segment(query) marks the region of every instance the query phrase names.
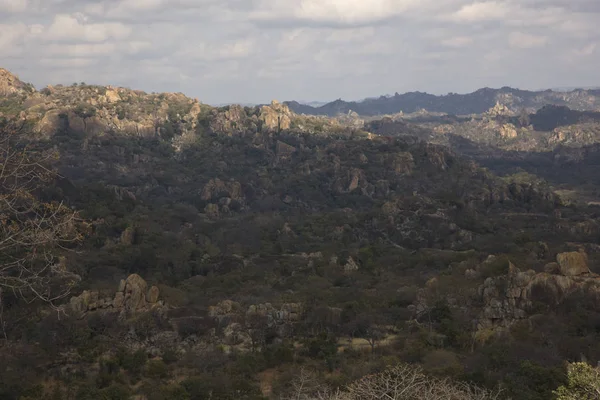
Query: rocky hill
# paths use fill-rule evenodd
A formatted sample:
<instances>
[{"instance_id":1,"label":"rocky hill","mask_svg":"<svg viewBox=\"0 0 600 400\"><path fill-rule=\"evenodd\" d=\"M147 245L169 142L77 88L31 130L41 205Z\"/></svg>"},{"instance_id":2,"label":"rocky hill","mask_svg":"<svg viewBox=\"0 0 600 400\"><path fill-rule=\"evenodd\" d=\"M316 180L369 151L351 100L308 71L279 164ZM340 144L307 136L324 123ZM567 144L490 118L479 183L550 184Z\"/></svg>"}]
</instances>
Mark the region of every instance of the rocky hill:
<instances>
[{"instance_id":1,"label":"rocky hill","mask_svg":"<svg viewBox=\"0 0 600 400\"><path fill-rule=\"evenodd\" d=\"M531 113L548 104L563 106L567 106L572 109L582 111L588 110L593 111L600 110L600 90L573 90L568 92L547 90L535 92L504 87L500 89L483 88L468 94L450 94L438 96L420 92L413 92L387 97L383 96L358 102L349 102L337 100L318 107L313 107L292 101L286 103L292 111L301 114L335 116L353 111L362 116L372 116L402 113L412 113L422 110L458 115L482 114L499 102L509 108L512 112L517 113L524 108Z\"/></svg>"},{"instance_id":2,"label":"rocky hill","mask_svg":"<svg viewBox=\"0 0 600 400\"><path fill-rule=\"evenodd\" d=\"M150 94L130 89L80 84L34 90L11 75L4 75L6 91L0 98L1 133L16 135L30 152L52 151L48 164L60 174L30 195L52 205L67 204L90 226L80 246L54 249L61 262L55 266L78 275L68 298L58 299L54 307L25 301L13 291L2 291L0 314L0 398L129 399L291 399L301 365L318 387L334 390L397 362L417 363L429 373L469 381L491 388L501 384L512 399L545 399L564 377L563 361L584 353L592 362L600 358L593 319L570 312L573 299L581 299L588 314L594 316L596 290L576 290L598 280L600 215L594 205L568 205L548 181L520 173L495 174L477 163L501 156L509 166L528 161L545 170L547 161L580 176L582 160L593 166L600 152L590 147L555 149L531 159L509 148L540 124L523 123L500 103L479 116L464 118L428 113L364 120L352 112L337 118L298 115L279 102L257 107L210 107L180 94ZM549 108L552 130L543 135L594 123L588 116ZM554 291L568 287L558 306L551 296L534 297L533 282L543 282ZM552 317L550 323L528 327L540 311Z\"/></svg>"}]
</instances>

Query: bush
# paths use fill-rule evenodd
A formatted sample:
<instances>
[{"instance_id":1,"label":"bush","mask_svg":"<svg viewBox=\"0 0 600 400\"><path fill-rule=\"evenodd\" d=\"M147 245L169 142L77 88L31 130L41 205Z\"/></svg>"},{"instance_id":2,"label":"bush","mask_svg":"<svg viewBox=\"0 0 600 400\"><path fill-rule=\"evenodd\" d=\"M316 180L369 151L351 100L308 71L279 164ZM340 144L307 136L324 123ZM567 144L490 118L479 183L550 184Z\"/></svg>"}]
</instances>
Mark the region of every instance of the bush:
<instances>
[{"instance_id":1,"label":"bush","mask_svg":"<svg viewBox=\"0 0 600 400\"><path fill-rule=\"evenodd\" d=\"M569 364L567 369L568 373L568 381L566 385L560 386L557 390L553 392L556 400L596 399L600 399L600 371L598 368L594 368L588 364L583 362L579 362Z\"/></svg>"},{"instance_id":2,"label":"bush","mask_svg":"<svg viewBox=\"0 0 600 400\"><path fill-rule=\"evenodd\" d=\"M117 359L120 366L127 371L135 376L139 375L142 371L147 361L147 353L143 350L138 350L132 353L131 353L124 349L119 349L117 353Z\"/></svg>"},{"instance_id":3,"label":"bush","mask_svg":"<svg viewBox=\"0 0 600 400\"><path fill-rule=\"evenodd\" d=\"M166 364L161 360L150 360L146 366L146 375L151 378L158 379L164 379L168 377L168 368Z\"/></svg>"},{"instance_id":4,"label":"bush","mask_svg":"<svg viewBox=\"0 0 600 400\"><path fill-rule=\"evenodd\" d=\"M181 385L173 384L175 385L162 386L155 390L154 390L147 394L149 400L190 400L191 398L188 392Z\"/></svg>"}]
</instances>

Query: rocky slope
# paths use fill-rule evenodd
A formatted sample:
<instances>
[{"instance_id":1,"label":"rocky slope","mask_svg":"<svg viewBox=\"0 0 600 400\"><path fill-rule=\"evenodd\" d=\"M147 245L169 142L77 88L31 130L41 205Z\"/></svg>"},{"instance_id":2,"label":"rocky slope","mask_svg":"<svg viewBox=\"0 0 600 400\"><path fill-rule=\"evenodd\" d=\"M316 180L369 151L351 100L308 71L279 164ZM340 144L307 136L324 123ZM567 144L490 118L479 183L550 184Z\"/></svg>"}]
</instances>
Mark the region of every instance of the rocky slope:
<instances>
[{"instance_id":1,"label":"rocky slope","mask_svg":"<svg viewBox=\"0 0 600 400\"><path fill-rule=\"evenodd\" d=\"M348 124L337 120L318 117L297 116L287 106L274 101L269 105L258 107L244 107L237 105L215 108L203 104L180 93L151 93L119 87L80 84L48 86L38 92L29 84L21 82L16 76L5 70L0 70L0 118L19 118L30 124L33 132L47 138L59 132L76 132L81 135L95 136L113 132L123 135L149 138L158 137L173 141L173 145L179 149L195 139L197 131L214 132L231 136L237 136L264 131L275 132L293 129L314 133L340 132L347 128Z\"/></svg>"}]
</instances>

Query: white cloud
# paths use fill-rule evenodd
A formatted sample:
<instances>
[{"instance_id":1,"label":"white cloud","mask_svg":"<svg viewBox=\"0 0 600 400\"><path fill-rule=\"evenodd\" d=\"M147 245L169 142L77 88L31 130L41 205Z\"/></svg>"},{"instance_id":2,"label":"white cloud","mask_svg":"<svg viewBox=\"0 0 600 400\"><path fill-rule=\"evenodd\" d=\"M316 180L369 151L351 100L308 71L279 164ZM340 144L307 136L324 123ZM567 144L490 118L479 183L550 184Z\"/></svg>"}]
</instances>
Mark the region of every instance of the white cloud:
<instances>
[{"instance_id":1,"label":"white cloud","mask_svg":"<svg viewBox=\"0 0 600 400\"><path fill-rule=\"evenodd\" d=\"M594 54L597 47L597 43L591 43L581 48L576 49L573 51L575 55L580 56L588 57Z\"/></svg>"},{"instance_id":2,"label":"white cloud","mask_svg":"<svg viewBox=\"0 0 600 400\"><path fill-rule=\"evenodd\" d=\"M44 48L43 50L46 55L56 58L56 57L77 58L91 58L99 56L105 56L115 52L117 48L116 43L80 43L76 44L52 44Z\"/></svg>"},{"instance_id":3,"label":"white cloud","mask_svg":"<svg viewBox=\"0 0 600 400\"><path fill-rule=\"evenodd\" d=\"M204 42L191 42L182 46L180 50L175 53L176 57L183 60L215 61L219 61L245 58L252 54L256 44L253 39L243 39L239 40L215 44Z\"/></svg>"},{"instance_id":4,"label":"white cloud","mask_svg":"<svg viewBox=\"0 0 600 400\"><path fill-rule=\"evenodd\" d=\"M45 67L62 68L66 69L69 68L79 68L92 66L96 62L90 58L64 58L41 58L39 61L40 65ZM72 83L70 81L65 80L62 82L63 84Z\"/></svg>"},{"instance_id":5,"label":"white cloud","mask_svg":"<svg viewBox=\"0 0 600 400\"><path fill-rule=\"evenodd\" d=\"M13 13L21 13L26 11L28 7L28 0L0 0L0 12Z\"/></svg>"},{"instance_id":6,"label":"white cloud","mask_svg":"<svg viewBox=\"0 0 600 400\"><path fill-rule=\"evenodd\" d=\"M121 0L115 7L106 9L107 16L112 17L118 17L129 16L136 13L142 12L155 11L161 8L166 4L166 0Z\"/></svg>"},{"instance_id":7,"label":"white cloud","mask_svg":"<svg viewBox=\"0 0 600 400\"><path fill-rule=\"evenodd\" d=\"M444 38L441 42L442 45L448 47L453 47L457 48L464 47L471 45L473 43L473 39L472 37L464 36L454 36L456 37L452 37L445 39Z\"/></svg>"},{"instance_id":8,"label":"white cloud","mask_svg":"<svg viewBox=\"0 0 600 400\"><path fill-rule=\"evenodd\" d=\"M461 22L472 22L494 20L500 20L511 14L511 7L508 2L492 1L486 2L477 2L470 4L464 5L451 16L452 19Z\"/></svg>"},{"instance_id":9,"label":"white cloud","mask_svg":"<svg viewBox=\"0 0 600 400\"><path fill-rule=\"evenodd\" d=\"M508 40L510 47L514 48L523 49L527 49L545 46L549 39L545 36L539 36L525 33L521 32L512 32L509 36Z\"/></svg>"},{"instance_id":10,"label":"white cloud","mask_svg":"<svg viewBox=\"0 0 600 400\"><path fill-rule=\"evenodd\" d=\"M13 51L17 43L25 37L28 33L28 29L26 25L22 23L15 24L0 24L0 52L6 54L9 52Z\"/></svg>"},{"instance_id":11,"label":"white cloud","mask_svg":"<svg viewBox=\"0 0 600 400\"><path fill-rule=\"evenodd\" d=\"M595 0L28 0L0 0L0 64L40 87L50 83L81 81L137 87L147 91L181 91L207 102L287 100L295 98L310 99L360 98L398 91L419 90L437 93L470 91L482 86L517 86L525 88L600 84L594 66L600 63L598 23L600 19L600 1ZM567 77L576 81L562 82Z\"/></svg>"},{"instance_id":12,"label":"white cloud","mask_svg":"<svg viewBox=\"0 0 600 400\"><path fill-rule=\"evenodd\" d=\"M310 21L318 23L328 23L346 25L356 25L385 20L402 14L418 6L419 0L371 0L367 1L361 0L302 0L295 2L289 2L274 0L261 0L257 8L252 15L252 19L263 20L280 20L293 19L303 21Z\"/></svg>"},{"instance_id":13,"label":"white cloud","mask_svg":"<svg viewBox=\"0 0 600 400\"><path fill-rule=\"evenodd\" d=\"M101 42L110 39L122 39L128 36L133 29L121 23L110 22L96 23L87 23L88 19L84 14L77 13L72 15L64 14L59 14L55 16L53 22L48 29L46 38L49 40L59 40L77 41L81 40L91 42Z\"/></svg>"}]
</instances>

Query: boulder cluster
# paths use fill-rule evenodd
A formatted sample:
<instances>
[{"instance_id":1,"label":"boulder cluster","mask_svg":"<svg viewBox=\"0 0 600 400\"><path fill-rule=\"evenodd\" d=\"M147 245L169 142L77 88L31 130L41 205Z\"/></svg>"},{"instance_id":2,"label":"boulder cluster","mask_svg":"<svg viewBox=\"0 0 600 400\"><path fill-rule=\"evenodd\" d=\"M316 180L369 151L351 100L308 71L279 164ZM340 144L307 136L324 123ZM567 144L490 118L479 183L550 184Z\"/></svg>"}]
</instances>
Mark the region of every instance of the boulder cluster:
<instances>
[{"instance_id":1,"label":"boulder cluster","mask_svg":"<svg viewBox=\"0 0 600 400\"><path fill-rule=\"evenodd\" d=\"M543 272L538 273L532 270L522 271L509 262L508 275L487 278L479 288L479 292L484 304L483 312L479 322L479 329L509 328L515 321L525 319L536 312L536 306L543 304L550 307L558 305L570 296L580 294L600 301L600 275L591 272L588 266L588 258L585 252L568 252L558 254L555 262L546 265Z\"/></svg>"},{"instance_id":2,"label":"boulder cluster","mask_svg":"<svg viewBox=\"0 0 600 400\"><path fill-rule=\"evenodd\" d=\"M300 321L304 307L299 303L284 303L279 307L275 307L270 303L251 305L245 310L242 310L242 306L238 303L230 300L224 300L216 305L209 307L209 316L214 318L221 319L225 317L239 316L243 315L247 318L255 316L265 317L268 325L276 325Z\"/></svg>"},{"instance_id":3,"label":"boulder cluster","mask_svg":"<svg viewBox=\"0 0 600 400\"><path fill-rule=\"evenodd\" d=\"M113 297L101 297L99 291L91 291L85 290L79 295L71 298L68 307L70 312L79 317L85 316L88 312L100 310L110 311L122 313L133 313L145 311L164 305L159 299L160 293L158 287L154 286L148 287L147 283L143 278L136 274L132 274L126 280L121 280L117 290Z\"/></svg>"}]
</instances>

